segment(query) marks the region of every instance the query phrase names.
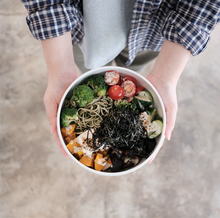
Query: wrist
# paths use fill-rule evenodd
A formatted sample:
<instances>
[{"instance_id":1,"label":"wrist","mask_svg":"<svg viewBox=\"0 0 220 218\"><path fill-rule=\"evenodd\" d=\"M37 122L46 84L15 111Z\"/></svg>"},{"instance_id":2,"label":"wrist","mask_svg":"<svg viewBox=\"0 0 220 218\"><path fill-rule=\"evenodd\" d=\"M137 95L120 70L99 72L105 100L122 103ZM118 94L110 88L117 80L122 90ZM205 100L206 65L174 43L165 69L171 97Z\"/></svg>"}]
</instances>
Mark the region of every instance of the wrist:
<instances>
[{"instance_id":1,"label":"wrist","mask_svg":"<svg viewBox=\"0 0 220 218\"><path fill-rule=\"evenodd\" d=\"M71 33L67 31L67 33L61 36L49 39L44 40L42 41L42 45L46 62L48 70L48 82L49 84L53 84L61 86L66 86L68 85L79 76L79 73L77 72L74 60L72 45L71 37Z\"/></svg>"},{"instance_id":2,"label":"wrist","mask_svg":"<svg viewBox=\"0 0 220 218\"><path fill-rule=\"evenodd\" d=\"M164 81L170 81L168 82L176 85L180 76L186 65L190 57L191 53L182 46L169 41L165 40L162 47L151 73L152 74L151 76Z\"/></svg>"},{"instance_id":3,"label":"wrist","mask_svg":"<svg viewBox=\"0 0 220 218\"><path fill-rule=\"evenodd\" d=\"M56 70L52 71L48 71L48 84L52 84L66 87L71 84L74 80L80 76L80 75L76 69L76 68L77 67L73 66L68 69Z\"/></svg>"},{"instance_id":4,"label":"wrist","mask_svg":"<svg viewBox=\"0 0 220 218\"><path fill-rule=\"evenodd\" d=\"M157 62L157 64L152 70L148 76L148 79L155 83L163 85L161 84L171 84L171 85L176 87L179 77L180 73L174 72L176 73L172 73L170 69L166 66L160 65L159 66Z\"/></svg>"}]
</instances>

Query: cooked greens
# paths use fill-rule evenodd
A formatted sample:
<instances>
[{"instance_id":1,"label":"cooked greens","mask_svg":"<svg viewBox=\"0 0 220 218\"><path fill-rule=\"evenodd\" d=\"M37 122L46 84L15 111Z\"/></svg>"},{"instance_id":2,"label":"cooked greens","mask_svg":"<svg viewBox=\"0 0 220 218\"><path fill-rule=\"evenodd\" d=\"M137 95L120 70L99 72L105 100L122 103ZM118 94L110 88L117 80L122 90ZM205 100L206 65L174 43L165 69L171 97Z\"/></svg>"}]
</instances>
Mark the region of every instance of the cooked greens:
<instances>
[{"instance_id":1,"label":"cooked greens","mask_svg":"<svg viewBox=\"0 0 220 218\"><path fill-rule=\"evenodd\" d=\"M94 97L94 93L92 89L86 85L80 85L76 87L73 90L73 95L70 101L73 103L70 103L79 107L84 107L89 103L93 101Z\"/></svg>"},{"instance_id":2,"label":"cooked greens","mask_svg":"<svg viewBox=\"0 0 220 218\"><path fill-rule=\"evenodd\" d=\"M103 77L99 75L95 75L90 77L86 80L85 84L90 87L91 87L91 88L94 92L95 96L105 96L107 92L107 84L105 82Z\"/></svg>"},{"instance_id":3,"label":"cooked greens","mask_svg":"<svg viewBox=\"0 0 220 218\"><path fill-rule=\"evenodd\" d=\"M78 119L78 113L76 108L64 108L61 113L61 120L62 126L66 127L72 122L76 122Z\"/></svg>"}]
</instances>

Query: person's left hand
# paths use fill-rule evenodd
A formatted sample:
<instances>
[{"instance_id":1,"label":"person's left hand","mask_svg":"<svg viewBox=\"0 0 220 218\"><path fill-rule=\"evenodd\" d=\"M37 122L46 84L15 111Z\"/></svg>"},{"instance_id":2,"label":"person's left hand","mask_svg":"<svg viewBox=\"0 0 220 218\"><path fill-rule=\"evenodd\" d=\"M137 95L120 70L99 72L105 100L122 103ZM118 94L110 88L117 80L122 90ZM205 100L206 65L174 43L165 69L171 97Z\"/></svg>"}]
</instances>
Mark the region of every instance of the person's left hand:
<instances>
[{"instance_id":1,"label":"person's left hand","mask_svg":"<svg viewBox=\"0 0 220 218\"><path fill-rule=\"evenodd\" d=\"M172 81L168 79L165 78L167 77L157 77L153 74L151 73L147 76L147 80L155 87L159 94L164 104L166 116L166 126L165 137L169 140L170 140L172 131L174 129L176 118L178 108L176 90L176 84Z\"/></svg>"},{"instance_id":2,"label":"person's left hand","mask_svg":"<svg viewBox=\"0 0 220 218\"><path fill-rule=\"evenodd\" d=\"M169 41L165 39L160 52L157 58L153 68L151 72L147 77L147 78L152 84L156 89L160 95L164 104L166 115L166 124L165 137L170 140L173 129L175 125L176 117L178 108L176 91L176 87L180 76L191 55L190 51L189 51L183 46ZM156 153L153 158L149 161L152 162L156 155ZM164 136L160 135L162 136L164 140ZM161 143L161 147L162 145L164 143Z\"/></svg>"},{"instance_id":3,"label":"person's left hand","mask_svg":"<svg viewBox=\"0 0 220 218\"><path fill-rule=\"evenodd\" d=\"M163 144L165 137L169 140L170 140L172 131L174 129L178 107L176 93L176 84L174 83L170 80L166 79L166 77L157 77L152 73L150 73L147 77L147 79L156 89L160 95L161 98L164 104L166 116L166 125L165 136L161 135L162 139L161 148ZM159 148L157 153L150 159L148 163L151 163L154 159L159 151L160 148Z\"/></svg>"}]
</instances>

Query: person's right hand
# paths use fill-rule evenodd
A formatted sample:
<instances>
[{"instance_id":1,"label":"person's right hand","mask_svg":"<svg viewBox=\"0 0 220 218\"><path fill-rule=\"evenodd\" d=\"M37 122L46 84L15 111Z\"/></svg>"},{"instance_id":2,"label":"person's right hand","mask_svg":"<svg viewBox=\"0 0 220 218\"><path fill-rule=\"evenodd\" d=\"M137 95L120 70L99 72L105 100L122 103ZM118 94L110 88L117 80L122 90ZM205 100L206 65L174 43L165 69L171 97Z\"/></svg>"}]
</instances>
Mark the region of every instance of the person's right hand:
<instances>
[{"instance_id":1,"label":"person's right hand","mask_svg":"<svg viewBox=\"0 0 220 218\"><path fill-rule=\"evenodd\" d=\"M76 66L74 61L72 44L71 37L71 32L68 32L63 35L55 38L47 39L42 41L42 45L48 70L48 85L45 93L44 100L46 111L50 126L50 130L54 137L58 145L66 157L67 155L60 142L57 131L57 110L61 99L64 93L70 84L80 75L76 69Z\"/></svg>"},{"instance_id":2,"label":"person's right hand","mask_svg":"<svg viewBox=\"0 0 220 218\"><path fill-rule=\"evenodd\" d=\"M75 70L73 70L72 75L68 77L64 74L66 73L60 73L60 76L59 76L55 78L49 78L48 83L48 84L44 97L44 102L48 119L50 126L50 131L53 135L55 140L62 152L67 158L68 156L61 144L61 143L58 136L57 127L57 112L60 101L64 93L68 87L79 75L79 73Z\"/></svg>"}]
</instances>

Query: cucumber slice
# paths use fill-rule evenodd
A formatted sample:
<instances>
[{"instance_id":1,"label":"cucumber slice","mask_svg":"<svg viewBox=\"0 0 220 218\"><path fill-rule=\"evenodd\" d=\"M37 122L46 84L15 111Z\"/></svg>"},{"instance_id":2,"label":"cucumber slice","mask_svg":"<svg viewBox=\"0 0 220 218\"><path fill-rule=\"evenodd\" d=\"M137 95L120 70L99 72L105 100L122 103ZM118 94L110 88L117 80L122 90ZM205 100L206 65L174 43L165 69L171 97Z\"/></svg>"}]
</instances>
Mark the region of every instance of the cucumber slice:
<instances>
[{"instance_id":1,"label":"cucumber slice","mask_svg":"<svg viewBox=\"0 0 220 218\"><path fill-rule=\"evenodd\" d=\"M138 110L143 111L147 108L152 105L152 103L150 99L145 97L146 96L135 96L132 102Z\"/></svg>"},{"instance_id":2,"label":"cucumber slice","mask_svg":"<svg viewBox=\"0 0 220 218\"><path fill-rule=\"evenodd\" d=\"M158 112L157 113L157 108L150 108L146 110L146 113L151 116L151 123L153 121L155 117Z\"/></svg>"},{"instance_id":3,"label":"cucumber slice","mask_svg":"<svg viewBox=\"0 0 220 218\"><path fill-rule=\"evenodd\" d=\"M130 109L134 111L138 110L138 109L135 103L134 104L133 100L130 106Z\"/></svg>"},{"instance_id":4,"label":"cucumber slice","mask_svg":"<svg viewBox=\"0 0 220 218\"><path fill-rule=\"evenodd\" d=\"M157 114L157 117L155 117L155 120L158 120L162 122L163 124L163 118L161 117Z\"/></svg>"},{"instance_id":5,"label":"cucumber slice","mask_svg":"<svg viewBox=\"0 0 220 218\"><path fill-rule=\"evenodd\" d=\"M152 139L155 138L161 134L163 128L163 124L162 120L155 120L150 124L151 126L150 128L149 126L148 138Z\"/></svg>"},{"instance_id":6,"label":"cucumber slice","mask_svg":"<svg viewBox=\"0 0 220 218\"><path fill-rule=\"evenodd\" d=\"M139 92L138 97L143 97L147 100L145 101L151 101L151 105L153 106L154 105L154 101L152 96L150 92L146 90L142 90L144 91Z\"/></svg>"}]
</instances>

